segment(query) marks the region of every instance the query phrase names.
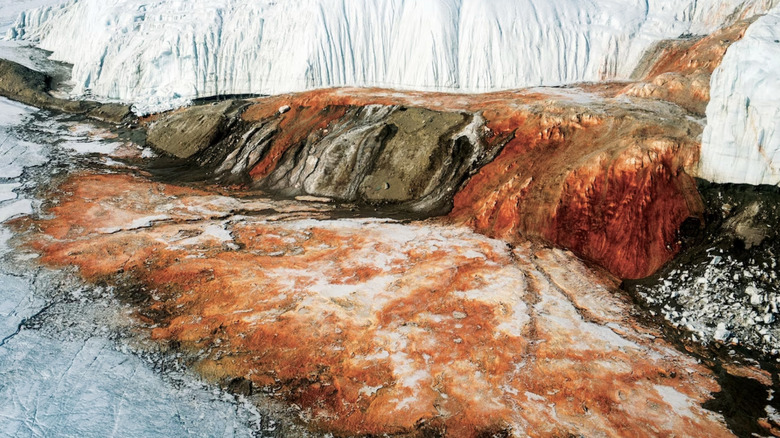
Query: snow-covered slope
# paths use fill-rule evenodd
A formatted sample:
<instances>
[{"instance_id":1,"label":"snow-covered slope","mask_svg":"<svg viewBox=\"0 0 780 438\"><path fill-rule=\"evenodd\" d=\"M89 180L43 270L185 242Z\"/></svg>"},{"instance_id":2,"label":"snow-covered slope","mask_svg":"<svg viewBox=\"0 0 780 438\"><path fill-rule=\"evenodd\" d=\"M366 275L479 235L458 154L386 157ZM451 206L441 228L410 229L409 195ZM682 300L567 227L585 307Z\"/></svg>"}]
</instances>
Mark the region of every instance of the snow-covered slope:
<instances>
[{"instance_id":1,"label":"snow-covered slope","mask_svg":"<svg viewBox=\"0 0 780 438\"><path fill-rule=\"evenodd\" d=\"M708 124L703 135L702 155L700 163L700 177L716 182L779 185L780 181L780 6L760 19L748 29L743 39L730 47L720 67L715 71L711 81L711 100L707 109Z\"/></svg>"},{"instance_id":2,"label":"snow-covered slope","mask_svg":"<svg viewBox=\"0 0 780 438\"><path fill-rule=\"evenodd\" d=\"M43 8L25 13L9 33L10 37L37 40L41 48L53 51L53 58L74 64L75 93L153 104L206 95L246 93L277 93L329 86L352 85L438 90L480 91L627 77L647 47L655 41L689 32L704 33L747 11L764 10L779 0L417 0L74 0L64 7Z\"/></svg>"}]
</instances>

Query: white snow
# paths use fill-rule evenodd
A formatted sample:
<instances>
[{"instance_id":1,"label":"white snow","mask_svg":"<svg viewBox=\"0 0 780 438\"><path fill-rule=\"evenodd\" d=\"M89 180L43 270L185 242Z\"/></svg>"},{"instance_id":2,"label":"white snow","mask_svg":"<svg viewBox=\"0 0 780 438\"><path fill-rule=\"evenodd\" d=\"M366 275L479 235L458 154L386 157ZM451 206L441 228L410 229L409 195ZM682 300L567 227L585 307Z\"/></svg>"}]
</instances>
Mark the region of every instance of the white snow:
<instances>
[{"instance_id":1,"label":"white snow","mask_svg":"<svg viewBox=\"0 0 780 438\"><path fill-rule=\"evenodd\" d=\"M666 404L672 407L673 412L677 415L684 416L691 416L692 412L691 398L679 392L670 386L654 385L654 389L661 397Z\"/></svg>"},{"instance_id":2,"label":"white snow","mask_svg":"<svg viewBox=\"0 0 780 438\"><path fill-rule=\"evenodd\" d=\"M121 143L94 141L67 141L59 144L60 147L71 150L79 154L90 154L94 153L107 155L113 153L117 148L121 146Z\"/></svg>"},{"instance_id":3,"label":"white snow","mask_svg":"<svg viewBox=\"0 0 780 438\"><path fill-rule=\"evenodd\" d=\"M32 214L33 210L32 201L25 199L9 203L0 204L0 223L12 218L24 215Z\"/></svg>"},{"instance_id":4,"label":"white snow","mask_svg":"<svg viewBox=\"0 0 780 438\"><path fill-rule=\"evenodd\" d=\"M198 245L212 239L222 243L226 243L230 242L231 246L235 246L233 237L230 232L226 227L227 223L225 222L221 224L211 224L205 227L202 233L196 236L181 240L175 242L177 246L184 247L194 245Z\"/></svg>"},{"instance_id":5,"label":"white snow","mask_svg":"<svg viewBox=\"0 0 780 438\"><path fill-rule=\"evenodd\" d=\"M22 185L18 183L10 183L8 184L0 184L0 203L5 202L3 201L13 200L17 198L17 194L13 191L18 188Z\"/></svg>"},{"instance_id":6,"label":"white snow","mask_svg":"<svg viewBox=\"0 0 780 438\"><path fill-rule=\"evenodd\" d=\"M780 423L780 413L773 407L769 405L768 404L765 408L766 414L767 412L768 419L776 423Z\"/></svg>"},{"instance_id":7,"label":"white snow","mask_svg":"<svg viewBox=\"0 0 780 438\"><path fill-rule=\"evenodd\" d=\"M711 100L707 109L707 125L704 132L699 173L700 177L717 183L780 184L780 73L780 6L751 25L743 38L729 48L720 67L714 73L711 80Z\"/></svg>"},{"instance_id":8,"label":"white snow","mask_svg":"<svg viewBox=\"0 0 780 438\"><path fill-rule=\"evenodd\" d=\"M731 332L727 328L726 323L719 323L717 326L713 337L715 340L724 342L731 336Z\"/></svg>"},{"instance_id":9,"label":"white snow","mask_svg":"<svg viewBox=\"0 0 780 438\"><path fill-rule=\"evenodd\" d=\"M297 1L225 0L73 0L65 7L46 7L26 12L9 32L10 37L36 41L41 48L52 51L52 58L73 64L74 93L135 102L140 113L182 104L193 97L240 93L274 94L320 87L349 85L472 92L628 77L646 49L656 41L689 32L706 33L745 11L764 11L778 0L559 0L301 0Z\"/></svg>"}]
</instances>

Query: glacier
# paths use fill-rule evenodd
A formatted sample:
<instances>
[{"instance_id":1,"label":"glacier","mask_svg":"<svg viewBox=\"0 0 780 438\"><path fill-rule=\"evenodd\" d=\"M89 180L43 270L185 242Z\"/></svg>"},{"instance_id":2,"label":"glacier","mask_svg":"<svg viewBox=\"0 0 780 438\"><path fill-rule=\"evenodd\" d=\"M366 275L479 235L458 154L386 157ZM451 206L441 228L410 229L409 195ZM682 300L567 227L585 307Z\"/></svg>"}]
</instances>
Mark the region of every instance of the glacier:
<instances>
[{"instance_id":1,"label":"glacier","mask_svg":"<svg viewBox=\"0 0 780 438\"><path fill-rule=\"evenodd\" d=\"M2 6L0 9L0 32L4 33L9 30L23 13L28 10L35 8L42 8L48 6L53 6L62 4L64 0L4 0Z\"/></svg>"},{"instance_id":2,"label":"glacier","mask_svg":"<svg viewBox=\"0 0 780 438\"><path fill-rule=\"evenodd\" d=\"M64 4L37 8L21 14L7 36L12 39L32 41L52 54L52 59L73 64L74 95L137 103L136 111L141 113L179 106L196 97L237 94L273 94L336 86L369 86L436 91L480 92L521 87L628 78L645 51L657 41L689 33L706 34L728 21L772 8L779 0L491 0L196 0L73 0Z\"/></svg>"},{"instance_id":3,"label":"glacier","mask_svg":"<svg viewBox=\"0 0 780 438\"><path fill-rule=\"evenodd\" d=\"M69 72L65 67L45 59L46 53L29 47L29 43L23 40L4 39L0 36L0 58L10 60L36 70L44 70L59 73L65 77ZM0 35L6 35L24 14L25 11L36 8L59 5L67 0L2 0L0 7Z\"/></svg>"},{"instance_id":4,"label":"glacier","mask_svg":"<svg viewBox=\"0 0 780 438\"><path fill-rule=\"evenodd\" d=\"M707 109L708 124L703 134L702 151L699 172L700 177L714 182L776 185L780 184L780 74L780 7L777 7L751 25L742 40L732 45L727 52L721 65L714 73L711 80L711 99Z\"/></svg>"}]
</instances>

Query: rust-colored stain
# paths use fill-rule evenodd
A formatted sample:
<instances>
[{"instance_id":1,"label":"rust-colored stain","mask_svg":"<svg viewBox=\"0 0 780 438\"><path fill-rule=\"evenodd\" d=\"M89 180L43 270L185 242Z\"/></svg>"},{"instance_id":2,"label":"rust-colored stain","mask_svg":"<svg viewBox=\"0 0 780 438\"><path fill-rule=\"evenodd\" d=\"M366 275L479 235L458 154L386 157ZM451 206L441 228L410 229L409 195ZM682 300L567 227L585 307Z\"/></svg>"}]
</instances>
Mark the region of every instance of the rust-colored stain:
<instances>
[{"instance_id":1,"label":"rust-colored stain","mask_svg":"<svg viewBox=\"0 0 780 438\"><path fill-rule=\"evenodd\" d=\"M722 59L730 45L742 39L746 30L759 16L739 21L732 25L718 30L709 35L697 39L689 40L691 42L674 45L663 51L647 75L646 79L655 77L663 73L672 72L683 74L692 74L700 72L711 74L721 63Z\"/></svg>"},{"instance_id":2,"label":"rust-colored stain","mask_svg":"<svg viewBox=\"0 0 780 438\"><path fill-rule=\"evenodd\" d=\"M347 107L374 105L419 106L435 110L479 113L486 120L481 139L489 150L503 148L497 158L480 169L455 195L451 218L489 236L512 241L537 238L567 249L606 268L620 278L640 278L651 274L678 253L677 231L686 218L702 216L702 205L693 179L686 170L693 168L698 160L700 125L686 118L685 112L666 104L649 101L633 103L614 95L625 86L586 91L582 89L508 91L473 95L345 88L321 90L259 99L242 115L246 121L257 121L280 117L282 136L273 143L272 152L250 172L253 178L260 178L271 171L284 151L317 130L322 130L343 116ZM289 112L279 115L278 108L285 105L292 107Z\"/></svg>"},{"instance_id":3,"label":"rust-colored stain","mask_svg":"<svg viewBox=\"0 0 780 438\"><path fill-rule=\"evenodd\" d=\"M700 126L687 119L684 111L673 112L663 103L654 104L644 98L673 103L695 114L703 115L709 96L709 78L731 44L741 38L752 20L743 20L703 38L667 41L644 68L643 79L630 83L585 84L567 89L540 89L474 94L460 94L349 88L327 89L259 99L242 114L245 121L279 120L279 139L274 141L270 152L249 174L259 180L274 170L284 152L345 117L347 108L371 105L392 105L422 107L434 110L478 113L486 120L482 139L489 150L504 147L499 156L473 176L456 196L451 218L489 236L510 240L540 238L569 250L602 266L620 278L640 278L651 274L678 253L677 229L689 217L701 217L702 207L690 170L698 160ZM288 113L278 114L281 106L290 106ZM625 101L625 95L640 99L633 103Z\"/></svg>"},{"instance_id":4,"label":"rust-colored stain","mask_svg":"<svg viewBox=\"0 0 780 438\"><path fill-rule=\"evenodd\" d=\"M668 41L658 52L654 60L643 73L643 77L637 82L630 84L617 93L632 96L652 98L672 102L695 114L703 116L710 98L710 79L713 72L721 63L729 46L742 38L747 29L759 16L745 20L742 20L703 37Z\"/></svg>"},{"instance_id":5,"label":"rust-colored stain","mask_svg":"<svg viewBox=\"0 0 780 438\"><path fill-rule=\"evenodd\" d=\"M511 241L531 237L537 237L571 250L583 257L596 262L621 278L639 278L649 275L673 257L679 249L675 234L684 220L701 215L703 208L692 177L684 170L696 162L699 146L689 133L697 128L673 120L649 119L621 110L604 113L589 113L560 107L558 117L551 116L551 108L546 116L539 116L532 110L518 120L513 132L508 133L493 129L500 135L511 135L512 139L495 160L482 168L456 196L451 217L487 235Z\"/></svg>"},{"instance_id":6,"label":"rust-colored stain","mask_svg":"<svg viewBox=\"0 0 780 438\"><path fill-rule=\"evenodd\" d=\"M343 118L347 109L348 105L328 106L320 106L297 104L291 110L283 115L278 115L281 119L278 129L281 133L274 142L271 149L257 165L250 170L250 176L255 179L261 179L271 173L275 168L285 152L290 148L301 143L311 134L326 128L334 121ZM247 110L242 117L247 120L254 117L265 119L273 117L274 113L278 114L278 106L268 106L260 107L256 105Z\"/></svg>"},{"instance_id":7,"label":"rust-colored stain","mask_svg":"<svg viewBox=\"0 0 780 438\"><path fill-rule=\"evenodd\" d=\"M144 299L138 300L138 319L146 322L153 340L177 346L195 358L190 366L210 380L221 381L243 378L275 398L298 408L309 427L339 435L386 434L428 436L435 431L454 437L475 437L506 433L543 437L566 436L731 436L719 416L700 407L718 387L709 371L673 348L630 317L629 304L616 293L614 281L590 270L568 252L518 241L516 248L440 220L406 224L368 219L278 219L271 201L242 200L126 175L75 174L52 193L52 206L43 219L17 219L14 226L25 231L26 244L41 251L43 263L54 266L77 266L84 278L147 291ZM289 203L280 210L291 213L297 206Z\"/></svg>"}]
</instances>

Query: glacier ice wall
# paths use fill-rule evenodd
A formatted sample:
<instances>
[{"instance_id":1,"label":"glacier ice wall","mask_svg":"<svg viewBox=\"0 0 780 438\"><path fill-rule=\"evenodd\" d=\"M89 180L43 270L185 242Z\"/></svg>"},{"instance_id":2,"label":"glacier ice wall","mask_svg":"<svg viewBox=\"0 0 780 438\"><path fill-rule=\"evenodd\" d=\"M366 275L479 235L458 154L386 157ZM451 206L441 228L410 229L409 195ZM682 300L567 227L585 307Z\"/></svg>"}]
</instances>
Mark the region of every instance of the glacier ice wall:
<instances>
[{"instance_id":1,"label":"glacier ice wall","mask_svg":"<svg viewBox=\"0 0 780 438\"><path fill-rule=\"evenodd\" d=\"M41 48L52 51L52 58L73 64L74 93L149 104L164 103L201 96L250 93L273 94L321 87L349 85L472 92L628 77L645 50L655 41L689 32L705 33L742 14L765 10L777 0L387 0L73 0L63 6L45 7L23 13L9 33L10 38L35 40Z\"/></svg>"},{"instance_id":2,"label":"glacier ice wall","mask_svg":"<svg viewBox=\"0 0 780 438\"><path fill-rule=\"evenodd\" d=\"M64 2L64 0L3 0L2 5L0 8L0 32L4 34L13 26L15 22L23 16L24 11L36 8L42 8L46 6L58 5Z\"/></svg>"},{"instance_id":3,"label":"glacier ice wall","mask_svg":"<svg viewBox=\"0 0 780 438\"><path fill-rule=\"evenodd\" d=\"M779 185L780 181L780 7L774 9L750 26L743 39L730 47L721 65L714 73L711 80L711 100L707 109L708 124L704 132L699 177L716 182Z\"/></svg>"}]
</instances>

